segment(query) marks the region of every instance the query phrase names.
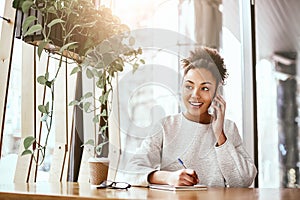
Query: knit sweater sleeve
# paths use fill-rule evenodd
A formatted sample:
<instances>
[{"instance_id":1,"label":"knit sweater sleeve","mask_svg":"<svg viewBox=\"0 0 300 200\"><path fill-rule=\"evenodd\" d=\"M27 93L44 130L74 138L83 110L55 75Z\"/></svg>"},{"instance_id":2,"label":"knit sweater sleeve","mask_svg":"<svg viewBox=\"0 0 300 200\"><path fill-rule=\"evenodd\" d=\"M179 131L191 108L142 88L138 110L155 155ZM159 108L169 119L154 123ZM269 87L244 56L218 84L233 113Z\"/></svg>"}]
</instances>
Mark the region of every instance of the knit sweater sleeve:
<instances>
[{"instance_id":1,"label":"knit sweater sleeve","mask_svg":"<svg viewBox=\"0 0 300 200\"><path fill-rule=\"evenodd\" d=\"M255 166L253 161L244 148L237 128L234 122L226 121L224 130L227 140L222 146L215 147L217 156L217 161L220 169L225 179L226 184L230 187L249 187L252 183L257 173L257 170Z\"/></svg>"}]
</instances>

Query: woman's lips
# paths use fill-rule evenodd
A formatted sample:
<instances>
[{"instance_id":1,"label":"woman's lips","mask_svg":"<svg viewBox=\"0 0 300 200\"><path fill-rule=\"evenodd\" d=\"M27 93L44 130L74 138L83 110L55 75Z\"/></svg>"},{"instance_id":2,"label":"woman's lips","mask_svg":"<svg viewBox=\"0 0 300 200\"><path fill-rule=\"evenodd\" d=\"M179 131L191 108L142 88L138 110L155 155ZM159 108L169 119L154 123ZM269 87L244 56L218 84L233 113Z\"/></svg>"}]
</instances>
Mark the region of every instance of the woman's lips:
<instances>
[{"instance_id":1,"label":"woman's lips","mask_svg":"<svg viewBox=\"0 0 300 200\"><path fill-rule=\"evenodd\" d=\"M191 106L195 107L199 107L204 103L198 102L190 102L192 101L189 102Z\"/></svg>"}]
</instances>

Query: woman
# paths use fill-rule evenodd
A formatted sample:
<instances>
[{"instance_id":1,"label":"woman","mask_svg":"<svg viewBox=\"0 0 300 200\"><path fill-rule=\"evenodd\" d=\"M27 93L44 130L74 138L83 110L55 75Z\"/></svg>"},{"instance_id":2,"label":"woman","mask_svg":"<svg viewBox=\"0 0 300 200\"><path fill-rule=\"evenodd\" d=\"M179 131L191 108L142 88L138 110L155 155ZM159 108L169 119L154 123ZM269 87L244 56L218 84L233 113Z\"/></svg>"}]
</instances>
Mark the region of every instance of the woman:
<instances>
[{"instance_id":1,"label":"woman","mask_svg":"<svg viewBox=\"0 0 300 200\"><path fill-rule=\"evenodd\" d=\"M218 91L219 87L224 84L224 81L227 77L227 72L223 60L220 56L217 51L206 47L201 47L192 52L189 58L183 60L183 65L184 73L182 85L182 100L185 107L185 111L179 114L172 116L168 116L161 120L133 157L128 164L128 170L133 172L127 181L135 185L162 184L166 184L178 186L185 185L204 184L208 186L237 187L247 187L251 185L256 175L257 171L253 162L243 147L237 128L234 122L224 119L226 106L226 103ZM210 106L214 109L214 113L209 113ZM184 168L181 162L177 161L179 157L184 163Z\"/></svg>"}]
</instances>

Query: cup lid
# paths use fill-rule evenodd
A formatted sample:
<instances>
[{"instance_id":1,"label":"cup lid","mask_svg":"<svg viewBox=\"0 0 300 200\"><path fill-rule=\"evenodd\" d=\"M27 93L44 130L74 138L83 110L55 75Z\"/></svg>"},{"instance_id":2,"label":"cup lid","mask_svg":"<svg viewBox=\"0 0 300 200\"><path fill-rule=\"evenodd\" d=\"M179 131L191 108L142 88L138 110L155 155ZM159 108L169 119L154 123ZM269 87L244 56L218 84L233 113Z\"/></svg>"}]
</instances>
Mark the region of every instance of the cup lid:
<instances>
[{"instance_id":1,"label":"cup lid","mask_svg":"<svg viewBox=\"0 0 300 200\"><path fill-rule=\"evenodd\" d=\"M105 157L98 157L100 158L96 157L90 157L88 161L89 162L102 162L109 163L109 158Z\"/></svg>"}]
</instances>

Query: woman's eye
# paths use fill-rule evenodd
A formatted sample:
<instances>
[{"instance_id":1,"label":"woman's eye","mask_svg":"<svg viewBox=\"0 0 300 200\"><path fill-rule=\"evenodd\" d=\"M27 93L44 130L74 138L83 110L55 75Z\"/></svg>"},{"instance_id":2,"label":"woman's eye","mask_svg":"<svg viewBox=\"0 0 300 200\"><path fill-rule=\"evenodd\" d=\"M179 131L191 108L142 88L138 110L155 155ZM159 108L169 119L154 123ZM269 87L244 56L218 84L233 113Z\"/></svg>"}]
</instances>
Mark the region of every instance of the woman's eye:
<instances>
[{"instance_id":1,"label":"woman's eye","mask_svg":"<svg viewBox=\"0 0 300 200\"><path fill-rule=\"evenodd\" d=\"M203 88L202 89L202 90L207 91L209 91L209 88L205 87Z\"/></svg>"},{"instance_id":2,"label":"woman's eye","mask_svg":"<svg viewBox=\"0 0 300 200\"><path fill-rule=\"evenodd\" d=\"M185 86L185 88L191 90L192 88L192 86L187 86L189 85Z\"/></svg>"}]
</instances>

